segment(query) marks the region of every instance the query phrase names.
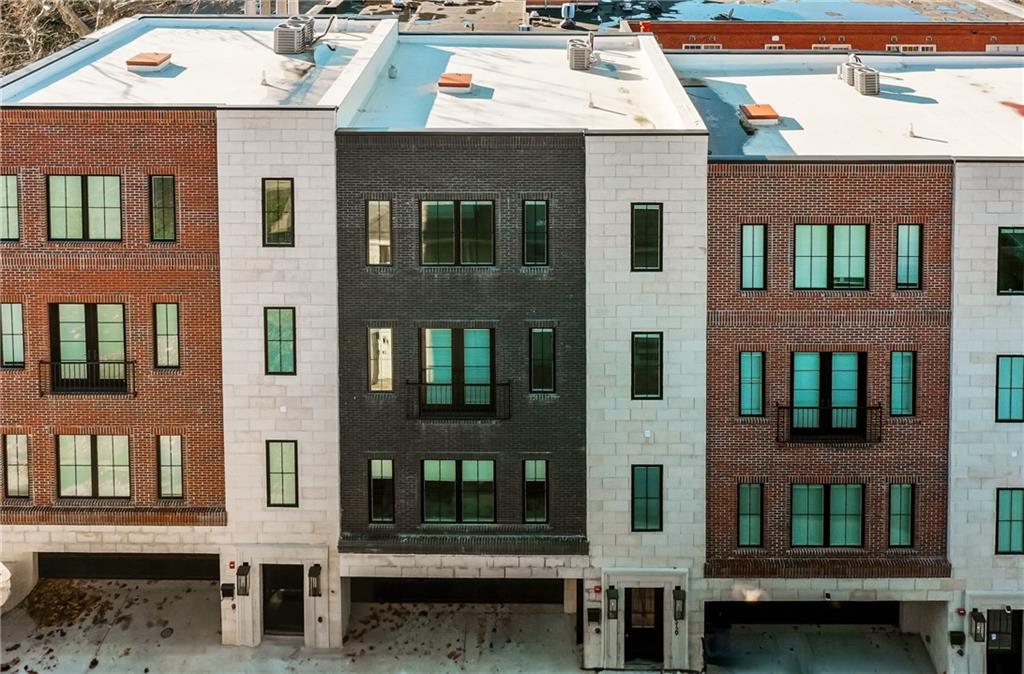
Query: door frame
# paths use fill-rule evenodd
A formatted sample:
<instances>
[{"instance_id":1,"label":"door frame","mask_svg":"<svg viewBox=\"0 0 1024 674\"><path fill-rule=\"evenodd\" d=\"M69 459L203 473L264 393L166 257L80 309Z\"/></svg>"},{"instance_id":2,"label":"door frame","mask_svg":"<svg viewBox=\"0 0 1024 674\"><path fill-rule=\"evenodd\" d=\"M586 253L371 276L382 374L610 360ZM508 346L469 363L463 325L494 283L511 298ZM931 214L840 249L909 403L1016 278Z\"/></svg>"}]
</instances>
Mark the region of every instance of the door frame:
<instances>
[{"instance_id":1,"label":"door frame","mask_svg":"<svg viewBox=\"0 0 1024 674\"><path fill-rule=\"evenodd\" d=\"M619 616L617 620L610 620L607 615L607 600L602 596L602 615L603 667L610 669L627 669L625 662L625 589L630 588L652 588L662 591L662 669L667 670L685 669L689 667L690 653L690 630L693 610L697 610L691 596L688 580L689 574L687 567L676 568L628 569L603 569L601 576L601 586L606 590L613 586L619 591ZM687 591L687 606L683 621L675 621L672 612L672 592L677 586Z\"/></svg>"},{"instance_id":2,"label":"door frame","mask_svg":"<svg viewBox=\"0 0 1024 674\"><path fill-rule=\"evenodd\" d=\"M654 599L653 614L654 620L652 640L652 646L660 640L659 657L653 660L640 659L641 662L652 662L657 665L664 666L665 656L664 648L665 644L665 613L664 608L665 594L662 587L625 587L622 592L620 612L623 623L623 660L624 666L629 666L628 652L630 629L636 630L637 628L631 625L632 611L632 599L635 593L643 591L650 591Z\"/></svg>"}]
</instances>

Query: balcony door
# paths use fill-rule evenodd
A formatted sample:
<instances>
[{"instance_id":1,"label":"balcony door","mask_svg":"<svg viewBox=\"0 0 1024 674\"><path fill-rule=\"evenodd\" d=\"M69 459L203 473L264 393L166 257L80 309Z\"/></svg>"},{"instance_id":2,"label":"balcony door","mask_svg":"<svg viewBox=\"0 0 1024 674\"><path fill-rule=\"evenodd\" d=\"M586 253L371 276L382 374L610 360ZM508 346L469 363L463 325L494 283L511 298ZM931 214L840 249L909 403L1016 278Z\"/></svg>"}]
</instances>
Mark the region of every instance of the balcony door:
<instances>
[{"instance_id":1,"label":"balcony door","mask_svg":"<svg viewBox=\"0 0 1024 674\"><path fill-rule=\"evenodd\" d=\"M485 412L494 408L493 381L494 360L492 329L427 328L421 331L421 373L420 384L421 408L425 411L446 411Z\"/></svg>"},{"instance_id":2,"label":"balcony door","mask_svg":"<svg viewBox=\"0 0 1024 674\"><path fill-rule=\"evenodd\" d=\"M790 425L793 435L863 435L866 427L866 354L851 352L820 353L816 352L793 352L792 357L792 404Z\"/></svg>"},{"instance_id":3,"label":"balcony door","mask_svg":"<svg viewBox=\"0 0 1024 674\"><path fill-rule=\"evenodd\" d=\"M58 392L121 391L126 390L126 362L124 322L124 306L120 304L54 304L50 306L51 362L50 374L53 390Z\"/></svg>"}]
</instances>

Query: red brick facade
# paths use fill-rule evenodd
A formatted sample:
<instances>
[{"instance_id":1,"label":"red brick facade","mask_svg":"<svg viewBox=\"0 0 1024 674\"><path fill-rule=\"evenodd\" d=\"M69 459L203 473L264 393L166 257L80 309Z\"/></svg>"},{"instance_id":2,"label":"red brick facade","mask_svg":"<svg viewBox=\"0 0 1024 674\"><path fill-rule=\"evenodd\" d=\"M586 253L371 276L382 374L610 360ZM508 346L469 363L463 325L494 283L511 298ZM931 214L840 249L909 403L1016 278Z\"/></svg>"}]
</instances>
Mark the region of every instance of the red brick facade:
<instances>
[{"instance_id":1,"label":"red brick facade","mask_svg":"<svg viewBox=\"0 0 1024 674\"><path fill-rule=\"evenodd\" d=\"M949 576L946 540L948 441L948 352L949 346L952 167L948 164L717 163L709 164L708 323L707 575L711 577L880 577ZM777 441L778 406L791 404L791 355L795 351L846 351L867 353L867 405L880 405L881 441L876 443L788 443ZM868 224L868 290L794 290L794 241L796 224ZM796 548L790 546L790 485L796 483L862 483L864 487L863 547L857 548ZM889 416L889 354L896 351L917 351L916 414L910 418ZM918 290L896 290L896 227L910 223L922 225L922 287ZM765 352L764 417L739 417L739 352ZM766 224L766 290L741 290L741 224ZM913 544L911 548L889 548L888 484L900 482L914 483ZM738 547L737 492L740 483L763 484L763 541L761 547Z\"/></svg>"},{"instance_id":2,"label":"red brick facade","mask_svg":"<svg viewBox=\"0 0 1024 674\"><path fill-rule=\"evenodd\" d=\"M17 174L21 240L0 243L0 302L22 303L25 329L25 368L0 370L3 404L0 408L0 433L29 435L30 498L0 498L0 524L158 524L162 525L225 524L219 292L216 121L214 110L0 109L0 174ZM128 360L134 362L134 394L55 394L43 391L40 361L51 361L48 305L59 303L121 303L125 310L125 345ZM119 175L121 179L122 241L48 241L47 174ZM57 434L109 434L130 436L131 497L126 499L59 498L56 472ZM171 242L150 241L149 175L175 175L178 240ZM179 305L180 368L159 370L154 367L154 303L175 302ZM183 437L183 499L158 498L157 438L160 434Z\"/></svg>"}]
</instances>

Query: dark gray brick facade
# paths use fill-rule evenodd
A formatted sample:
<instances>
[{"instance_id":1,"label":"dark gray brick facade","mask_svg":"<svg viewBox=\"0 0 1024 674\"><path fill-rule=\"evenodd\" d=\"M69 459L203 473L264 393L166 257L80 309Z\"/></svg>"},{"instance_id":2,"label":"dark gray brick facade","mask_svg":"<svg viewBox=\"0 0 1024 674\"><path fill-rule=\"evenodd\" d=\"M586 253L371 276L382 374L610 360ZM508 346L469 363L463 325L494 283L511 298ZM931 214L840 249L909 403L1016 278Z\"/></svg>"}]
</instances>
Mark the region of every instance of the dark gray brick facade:
<instances>
[{"instance_id":1,"label":"dark gray brick facade","mask_svg":"<svg viewBox=\"0 0 1024 674\"><path fill-rule=\"evenodd\" d=\"M342 550L447 553L559 554L586 553L585 368L585 154L583 134L439 134L413 133L347 134L337 135L340 355L341 489ZM494 382L511 381L508 420L421 420L410 414L416 395L404 382L420 380L419 330L426 327L493 327ZM496 265L484 268L420 266L420 200L493 199L495 206ZM494 459L495 463L496 524L422 524L421 461L425 459ZM522 267L522 200L545 199L549 202L549 267ZM529 393L529 327L556 328L556 394ZM394 524L369 524L368 463L373 457L394 459L396 500ZM368 392L367 331L371 327L393 327L394 393ZM366 201L392 201L392 267L367 267ZM549 523L523 525L522 483L524 459L548 459Z\"/></svg>"}]
</instances>

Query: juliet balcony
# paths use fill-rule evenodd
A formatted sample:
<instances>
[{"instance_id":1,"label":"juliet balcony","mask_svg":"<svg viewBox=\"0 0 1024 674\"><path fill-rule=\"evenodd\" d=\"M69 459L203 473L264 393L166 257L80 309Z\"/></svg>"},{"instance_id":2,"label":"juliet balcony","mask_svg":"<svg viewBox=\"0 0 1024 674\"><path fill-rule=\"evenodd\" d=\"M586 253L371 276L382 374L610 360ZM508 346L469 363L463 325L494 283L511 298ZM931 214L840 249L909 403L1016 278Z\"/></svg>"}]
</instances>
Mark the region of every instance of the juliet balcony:
<instances>
[{"instance_id":1,"label":"juliet balcony","mask_svg":"<svg viewBox=\"0 0 1024 674\"><path fill-rule=\"evenodd\" d=\"M865 443L877 443L881 441L882 429L882 410L880 406L818 406L812 407L779 405L776 409L776 441L782 443L822 443L826 444Z\"/></svg>"},{"instance_id":2,"label":"juliet balcony","mask_svg":"<svg viewBox=\"0 0 1024 674\"><path fill-rule=\"evenodd\" d=\"M126 395L135 395L135 361L39 361L39 396L73 394Z\"/></svg>"}]
</instances>

